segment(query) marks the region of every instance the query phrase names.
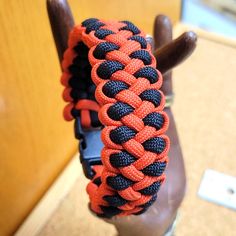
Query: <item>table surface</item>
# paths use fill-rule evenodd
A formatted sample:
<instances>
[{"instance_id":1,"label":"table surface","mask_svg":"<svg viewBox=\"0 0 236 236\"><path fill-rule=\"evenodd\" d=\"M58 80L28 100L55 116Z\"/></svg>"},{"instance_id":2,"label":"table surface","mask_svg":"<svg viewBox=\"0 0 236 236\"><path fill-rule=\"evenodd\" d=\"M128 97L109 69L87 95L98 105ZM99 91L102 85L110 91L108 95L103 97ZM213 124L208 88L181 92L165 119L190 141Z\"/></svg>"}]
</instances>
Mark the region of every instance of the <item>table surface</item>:
<instances>
[{"instance_id":1,"label":"table surface","mask_svg":"<svg viewBox=\"0 0 236 236\"><path fill-rule=\"evenodd\" d=\"M174 88L176 96L173 109L182 146L184 155L188 181L188 185L185 199L181 207L176 232L177 236L191 235L196 236L201 235L208 236L235 235L236 227L236 215L235 211L210 203L199 198L197 193L204 171L209 168L231 175L236 175L236 157L235 159L236 147L235 143L236 137L236 102L235 98L236 84L236 49L233 42L221 40L204 33L199 33L199 38L197 48L193 55L183 64L174 70ZM63 235L84 235L88 236L107 235L116 235L115 229L111 226L91 215L87 209L88 198L85 192L86 180L81 173L78 180L68 195L62 202L40 234L40 236ZM186 27L177 27L176 32L180 33Z\"/></svg>"}]
</instances>

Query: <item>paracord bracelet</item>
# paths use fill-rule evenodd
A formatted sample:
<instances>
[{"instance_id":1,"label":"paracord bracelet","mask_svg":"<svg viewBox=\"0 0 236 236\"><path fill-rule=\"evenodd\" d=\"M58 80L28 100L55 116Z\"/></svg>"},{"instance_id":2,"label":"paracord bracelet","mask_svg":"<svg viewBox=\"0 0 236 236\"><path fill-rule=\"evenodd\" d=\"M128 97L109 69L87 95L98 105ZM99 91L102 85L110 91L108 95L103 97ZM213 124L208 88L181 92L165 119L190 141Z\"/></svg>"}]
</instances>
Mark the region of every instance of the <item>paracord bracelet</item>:
<instances>
[{"instance_id":1,"label":"paracord bracelet","mask_svg":"<svg viewBox=\"0 0 236 236\"><path fill-rule=\"evenodd\" d=\"M92 18L84 21L81 25L74 27L69 36L68 48L65 52L62 64L63 72L61 79L62 84L66 87L63 93L64 101L69 102L64 110L64 118L69 121L75 119L75 137L81 141L79 145L81 160L85 174L91 180L87 187L87 192L90 198L90 209L99 216L109 218L116 215L123 216L134 214L140 214L146 211L151 204L156 200L159 188L165 178L164 171L168 162L167 156L170 143L168 137L164 134L168 127L168 116L164 111L165 99L163 93L159 90L162 84L162 75L156 68L156 61L151 52L151 45L145 40L145 34L130 22L126 21L105 21Z\"/></svg>"}]
</instances>

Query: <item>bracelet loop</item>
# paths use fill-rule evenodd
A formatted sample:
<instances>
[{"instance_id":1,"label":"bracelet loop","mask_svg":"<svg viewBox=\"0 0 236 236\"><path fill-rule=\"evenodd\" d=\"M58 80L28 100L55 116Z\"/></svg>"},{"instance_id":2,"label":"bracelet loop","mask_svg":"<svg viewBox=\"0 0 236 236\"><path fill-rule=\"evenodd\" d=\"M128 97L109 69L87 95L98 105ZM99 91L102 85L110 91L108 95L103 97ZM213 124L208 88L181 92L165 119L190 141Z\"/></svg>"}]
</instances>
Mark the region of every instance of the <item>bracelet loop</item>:
<instances>
[{"instance_id":1,"label":"bracelet loop","mask_svg":"<svg viewBox=\"0 0 236 236\"><path fill-rule=\"evenodd\" d=\"M164 171L168 162L168 152L170 144L169 138L165 135L169 122L167 114L163 111L165 104L165 96L160 90L162 83L162 75L156 68L156 61L151 51L151 45L145 38L145 34L129 21L105 21L92 18L86 20L80 25L74 27L69 36L68 48L65 52L62 63L63 73L61 80L62 84L66 87L63 93L64 101L69 102L64 111L65 120L75 120L75 135L80 141L80 148L81 160L85 174L91 180L87 187L90 200L90 209L101 217L125 216L132 214L140 214L146 211L157 198L157 192L165 179Z\"/></svg>"}]
</instances>

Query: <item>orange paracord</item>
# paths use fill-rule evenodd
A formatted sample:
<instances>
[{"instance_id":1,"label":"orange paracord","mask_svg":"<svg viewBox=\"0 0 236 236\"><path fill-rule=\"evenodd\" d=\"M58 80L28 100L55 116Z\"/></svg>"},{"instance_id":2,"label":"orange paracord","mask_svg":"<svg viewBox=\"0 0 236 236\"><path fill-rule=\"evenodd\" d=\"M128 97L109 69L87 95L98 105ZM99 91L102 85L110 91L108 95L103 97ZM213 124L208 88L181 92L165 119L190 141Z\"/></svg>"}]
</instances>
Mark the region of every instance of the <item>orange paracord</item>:
<instances>
[{"instance_id":1,"label":"orange paracord","mask_svg":"<svg viewBox=\"0 0 236 236\"><path fill-rule=\"evenodd\" d=\"M70 103L64 108L64 116L66 120L79 119L84 130L92 130L101 127L101 137L104 147L101 152L102 164L93 166L94 176L86 188L90 198L90 209L101 217L124 216L132 214L142 214L156 199L158 189L165 179L163 172L168 162L167 156L170 144L168 137L164 134L168 127L168 116L164 111L165 99L163 93L159 90L162 84L162 75L156 68L156 61L151 51L151 47L145 38L145 34L130 22L105 21L92 18L84 21L81 25L74 27L69 36L68 48L65 52L62 64L63 72L61 79L62 84L66 87L63 93L64 100Z\"/></svg>"}]
</instances>

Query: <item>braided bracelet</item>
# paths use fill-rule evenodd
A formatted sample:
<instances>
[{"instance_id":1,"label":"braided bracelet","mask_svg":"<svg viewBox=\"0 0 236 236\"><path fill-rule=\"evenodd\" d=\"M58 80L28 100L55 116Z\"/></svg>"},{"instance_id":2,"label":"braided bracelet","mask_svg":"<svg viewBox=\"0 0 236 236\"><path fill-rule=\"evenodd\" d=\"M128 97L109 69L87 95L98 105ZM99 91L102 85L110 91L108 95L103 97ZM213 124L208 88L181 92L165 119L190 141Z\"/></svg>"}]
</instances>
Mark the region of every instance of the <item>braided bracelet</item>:
<instances>
[{"instance_id":1,"label":"braided bracelet","mask_svg":"<svg viewBox=\"0 0 236 236\"><path fill-rule=\"evenodd\" d=\"M68 103L64 110L64 118L69 121L75 119L75 137L80 140L79 150L81 160L85 174L91 180L87 187L90 200L90 209L99 216L109 218L115 216L124 216L132 214L140 214L146 211L151 204L156 200L158 191L165 178L164 171L168 162L169 138L164 134L168 127L168 116L164 111L165 99L163 93L159 90L162 84L162 75L156 68L156 61L151 52L151 45L146 41L144 33L131 23L127 21L105 21L92 18L84 21L81 25L74 27L69 36L68 48L65 52L62 64L63 72L61 81L65 88L63 95L64 100Z\"/></svg>"}]
</instances>

